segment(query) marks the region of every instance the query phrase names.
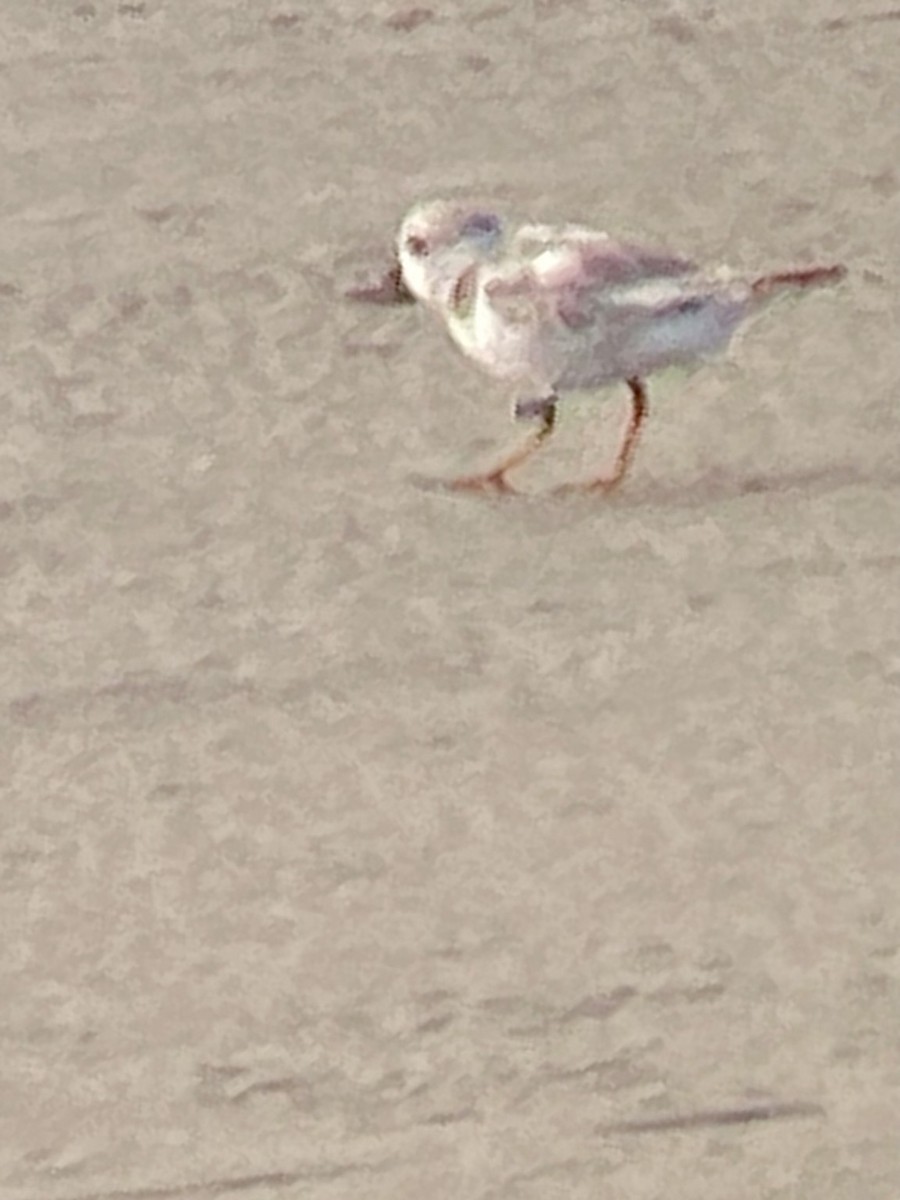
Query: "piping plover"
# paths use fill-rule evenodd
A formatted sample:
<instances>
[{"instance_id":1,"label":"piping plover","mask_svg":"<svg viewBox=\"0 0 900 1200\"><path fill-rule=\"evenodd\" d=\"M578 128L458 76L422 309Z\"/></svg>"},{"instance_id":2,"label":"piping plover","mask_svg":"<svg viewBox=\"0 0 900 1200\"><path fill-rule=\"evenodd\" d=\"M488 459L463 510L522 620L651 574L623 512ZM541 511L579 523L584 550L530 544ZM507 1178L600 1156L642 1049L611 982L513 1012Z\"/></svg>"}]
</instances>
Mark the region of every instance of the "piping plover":
<instances>
[{"instance_id":1,"label":"piping plover","mask_svg":"<svg viewBox=\"0 0 900 1200\"><path fill-rule=\"evenodd\" d=\"M686 258L658 249L620 240L581 225L512 224L486 206L458 201L437 200L417 205L405 216L397 237L397 263L379 284L350 292L357 298L386 304L416 299L438 317L460 349L490 374L516 387L515 417L539 422L530 436L487 471L447 482L451 489L512 492L506 474L523 463L552 434L561 393L626 382L631 394L630 415L611 474L556 489L608 493L619 485L627 474L647 412L646 376L668 367L695 363L725 349L739 325L777 295L837 281L846 274L842 266L812 267L747 278L725 269L703 270Z\"/></svg>"}]
</instances>

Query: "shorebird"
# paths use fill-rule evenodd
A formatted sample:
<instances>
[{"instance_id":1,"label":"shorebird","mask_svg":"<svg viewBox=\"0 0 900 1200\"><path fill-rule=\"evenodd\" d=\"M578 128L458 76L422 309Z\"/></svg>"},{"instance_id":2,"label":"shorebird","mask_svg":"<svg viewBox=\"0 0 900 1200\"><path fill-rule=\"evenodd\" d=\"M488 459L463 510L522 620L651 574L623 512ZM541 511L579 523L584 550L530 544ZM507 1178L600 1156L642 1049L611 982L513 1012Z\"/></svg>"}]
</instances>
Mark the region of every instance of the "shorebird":
<instances>
[{"instance_id":1,"label":"shorebird","mask_svg":"<svg viewBox=\"0 0 900 1200\"><path fill-rule=\"evenodd\" d=\"M516 387L515 419L537 421L530 435L487 470L445 482L451 490L514 492L506 476L526 461L553 433L561 394L624 382L630 390L630 412L611 473L554 489L558 492L610 493L622 483L630 467L648 411L647 377L670 366L695 364L725 349L739 326L779 294L836 282L846 274L843 266L814 266L746 278L726 268L704 270L687 258L578 225L513 224L486 206L464 201L436 200L416 205L404 218L396 241L396 265L379 284L350 291L355 298L384 303L417 300L437 317L459 348L489 374Z\"/></svg>"}]
</instances>

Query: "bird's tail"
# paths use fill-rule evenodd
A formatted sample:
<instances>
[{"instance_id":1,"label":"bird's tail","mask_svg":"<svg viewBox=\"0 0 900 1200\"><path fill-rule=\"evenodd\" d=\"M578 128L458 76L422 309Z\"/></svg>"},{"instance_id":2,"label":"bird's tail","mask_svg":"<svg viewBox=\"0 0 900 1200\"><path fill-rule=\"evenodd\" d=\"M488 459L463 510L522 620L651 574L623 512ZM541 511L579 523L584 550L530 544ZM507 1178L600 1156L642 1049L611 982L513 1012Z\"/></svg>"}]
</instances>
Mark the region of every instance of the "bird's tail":
<instances>
[{"instance_id":1,"label":"bird's tail","mask_svg":"<svg viewBox=\"0 0 900 1200\"><path fill-rule=\"evenodd\" d=\"M763 300L784 291L825 285L838 282L846 276L848 270L842 265L814 267L776 273L760 277L751 284L754 297Z\"/></svg>"}]
</instances>

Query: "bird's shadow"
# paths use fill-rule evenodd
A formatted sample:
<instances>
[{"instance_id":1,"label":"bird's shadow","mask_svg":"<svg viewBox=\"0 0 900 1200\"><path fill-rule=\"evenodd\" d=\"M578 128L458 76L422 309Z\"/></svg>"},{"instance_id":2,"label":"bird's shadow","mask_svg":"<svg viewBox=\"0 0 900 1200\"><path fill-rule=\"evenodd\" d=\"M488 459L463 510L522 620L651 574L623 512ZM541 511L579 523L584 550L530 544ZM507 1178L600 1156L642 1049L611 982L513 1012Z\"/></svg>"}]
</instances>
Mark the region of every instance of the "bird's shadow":
<instances>
[{"instance_id":1,"label":"bird's shadow","mask_svg":"<svg viewBox=\"0 0 900 1200\"><path fill-rule=\"evenodd\" d=\"M761 473L740 477L718 468L686 485L676 486L659 482L642 487L635 497L638 502L689 507L701 506L745 497L775 495L797 492L822 495L854 486L876 486L888 489L900 486L900 467L868 470L856 463L844 463L782 472Z\"/></svg>"},{"instance_id":2,"label":"bird's shadow","mask_svg":"<svg viewBox=\"0 0 900 1200\"><path fill-rule=\"evenodd\" d=\"M453 497L459 500L475 500L506 504L522 501L562 504L614 505L619 508L652 507L700 507L746 497L784 494L794 492L822 495L854 486L875 486L890 489L900 486L900 467L866 471L857 464L848 463L777 473L762 473L740 477L718 468L689 483L676 485L658 480L633 486L627 481L611 495L570 492L562 494L555 488L531 490L525 486L516 491L475 493L455 490L450 479L413 474L408 477L410 483L420 491Z\"/></svg>"}]
</instances>

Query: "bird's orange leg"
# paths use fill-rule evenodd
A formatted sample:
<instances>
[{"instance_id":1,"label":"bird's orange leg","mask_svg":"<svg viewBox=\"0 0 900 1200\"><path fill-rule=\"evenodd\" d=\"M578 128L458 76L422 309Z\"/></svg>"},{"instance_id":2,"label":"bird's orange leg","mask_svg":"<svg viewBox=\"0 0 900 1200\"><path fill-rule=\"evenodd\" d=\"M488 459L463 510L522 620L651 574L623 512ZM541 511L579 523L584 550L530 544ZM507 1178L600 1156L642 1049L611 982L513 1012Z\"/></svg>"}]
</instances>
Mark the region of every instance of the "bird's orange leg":
<instances>
[{"instance_id":1,"label":"bird's orange leg","mask_svg":"<svg viewBox=\"0 0 900 1200\"><path fill-rule=\"evenodd\" d=\"M513 450L494 467L485 473L462 477L448 482L446 486L452 490L507 493L515 493L515 489L508 483L506 476L508 472L520 466L549 438L555 428L557 403L556 398L552 396L540 409L541 424L526 440Z\"/></svg>"},{"instance_id":2,"label":"bird's orange leg","mask_svg":"<svg viewBox=\"0 0 900 1200\"><path fill-rule=\"evenodd\" d=\"M633 378L627 381L631 392L631 410L628 423L619 449L612 475L582 482L565 484L554 490L554 494L569 494L573 492L608 494L617 488L625 478L635 453L641 429L648 412L648 400L646 388L641 379Z\"/></svg>"}]
</instances>

